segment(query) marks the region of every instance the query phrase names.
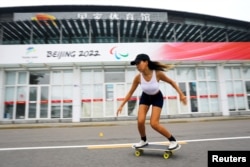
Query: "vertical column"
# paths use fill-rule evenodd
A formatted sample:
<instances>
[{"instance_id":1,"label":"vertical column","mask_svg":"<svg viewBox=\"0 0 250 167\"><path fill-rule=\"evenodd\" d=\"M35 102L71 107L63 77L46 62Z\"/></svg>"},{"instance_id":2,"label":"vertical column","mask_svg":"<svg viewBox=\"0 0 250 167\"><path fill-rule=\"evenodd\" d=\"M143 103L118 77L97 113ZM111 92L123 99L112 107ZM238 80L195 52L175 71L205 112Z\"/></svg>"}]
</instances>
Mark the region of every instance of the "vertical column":
<instances>
[{"instance_id":1,"label":"vertical column","mask_svg":"<svg viewBox=\"0 0 250 167\"><path fill-rule=\"evenodd\" d=\"M3 100L4 98L4 72L1 68L0 70L0 120L4 119L3 118L4 110L4 104L3 106L4 102Z\"/></svg>"},{"instance_id":2,"label":"vertical column","mask_svg":"<svg viewBox=\"0 0 250 167\"><path fill-rule=\"evenodd\" d=\"M72 118L72 122L80 122L81 105L81 87L80 82L81 84L80 79L80 69L78 67L74 67L73 74L74 78L73 85L73 109Z\"/></svg>"},{"instance_id":3,"label":"vertical column","mask_svg":"<svg viewBox=\"0 0 250 167\"><path fill-rule=\"evenodd\" d=\"M60 33L59 31L60 34L59 43L62 44L63 32L63 28L61 24L60 27Z\"/></svg>"},{"instance_id":4,"label":"vertical column","mask_svg":"<svg viewBox=\"0 0 250 167\"><path fill-rule=\"evenodd\" d=\"M117 24L117 29L118 35L117 33L118 39L118 43L120 43L120 40L121 38L120 39L121 35L120 30L121 32L120 25L120 21L118 19Z\"/></svg>"},{"instance_id":5,"label":"vertical column","mask_svg":"<svg viewBox=\"0 0 250 167\"><path fill-rule=\"evenodd\" d=\"M146 22L146 27L145 28L146 34L145 32L146 36L146 42L149 42L149 37L148 26L148 22Z\"/></svg>"},{"instance_id":6,"label":"vertical column","mask_svg":"<svg viewBox=\"0 0 250 167\"><path fill-rule=\"evenodd\" d=\"M223 116L228 116L230 115L228 107L228 101L227 97L226 86L224 70L224 66L222 64L217 66L218 68L218 83L219 89L218 87L219 92L219 96L220 110L221 111Z\"/></svg>"},{"instance_id":7,"label":"vertical column","mask_svg":"<svg viewBox=\"0 0 250 167\"><path fill-rule=\"evenodd\" d=\"M30 44L33 44L33 36L34 34L33 29L33 27L34 29L33 24L31 24L31 28L30 37Z\"/></svg>"},{"instance_id":8,"label":"vertical column","mask_svg":"<svg viewBox=\"0 0 250 167\"><path fill-rule=\"evenodd\" d=\"M92 27L91 26L91 21L89 19L89 43L92 43L92 37L91 34L92 36L91 31Z\"/></svg>"},{"instance_id":9,"label":"vertical column","mask_svg":"<svg viewBox=\"0 0 250 167\"><path fill-rule=\"evenodd\" d=\"M4 43L3 42L3 34L4 30L3 26L1 27L0 28L0 44Z\"/></svg>"}]
</instances>

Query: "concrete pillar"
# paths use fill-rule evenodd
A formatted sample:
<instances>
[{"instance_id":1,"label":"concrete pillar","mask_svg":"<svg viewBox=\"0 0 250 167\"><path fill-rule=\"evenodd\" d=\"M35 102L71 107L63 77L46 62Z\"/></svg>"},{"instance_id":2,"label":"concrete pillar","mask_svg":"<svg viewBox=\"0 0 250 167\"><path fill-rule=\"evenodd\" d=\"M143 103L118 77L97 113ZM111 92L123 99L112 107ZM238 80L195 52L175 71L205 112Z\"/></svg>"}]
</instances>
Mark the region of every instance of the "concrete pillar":
<instances>
[{"instance_id":1,"label":"concrete pillar","mask_svg":"<svg viewBox=\"0 0 250 167\"><path fill-rule=\"evenodd\" d=\"M81 89L80 82L81 84L80 79L80 69L78 67L74 67L73 74L73 80L74 78L73 85L73 105L72 118L72 122L80 122L81 112Z\"/></svg>"},{"instance_id":2,"label":"concrete pillar","mask_svg":"<svg viewBox=\"0 0 250 167\"><path fill-rule=\"evenodd\" d=\"M4 110L4 104L3 106L4 102L4 72L1 68L0 70L0 120L4 119L3 118Z\"/></svg>"},{"instance_id":3,"label":"concrete pillar","mask_svg":"<svg viewBox=\"0 0 250 167\"><path fill-rule=\"evenodd\" d=\"M226 89L226 83L224 71L224 67L223 64L221 64L217 66L218 68L218 83L219 87L218 89L219 93L219 97L220 111L221 111L223 116L228 116L230 115L228 105L228 101Z\"/></svg>"}]
</instances>

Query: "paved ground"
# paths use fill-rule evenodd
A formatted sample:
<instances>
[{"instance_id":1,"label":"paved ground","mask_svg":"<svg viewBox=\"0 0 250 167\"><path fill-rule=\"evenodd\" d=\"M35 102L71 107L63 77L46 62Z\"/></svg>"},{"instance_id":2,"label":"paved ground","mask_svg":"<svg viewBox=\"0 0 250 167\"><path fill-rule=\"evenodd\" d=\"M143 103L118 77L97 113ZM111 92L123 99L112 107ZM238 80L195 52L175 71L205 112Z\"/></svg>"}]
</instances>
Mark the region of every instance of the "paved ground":
<instances>
[{"instance_id":1,"label":"paved ground","mask_svg":"<svg viewBox=\"0 0 250 167\"><path fill-rule=\"evenodd\" d=\"M0 167L53 167L57 166L64 167L77 167L81 166L92 167L121 167L136 166L140 167L151 166L163 167L170 166L187 167L202 166L207 166L207 158L209 150L250 150L250 134L249 125L250 121L249 116L238 116L236 117L223 117L182 119L162 120L163 125L173 132L176 137L182 144L182 148L175 153L174 156L167 160L163 160L161 152L145 152L143 156L139 157L134 157L134 150L130 148L133 143L138 142L139 138L135 121L90 122L86 123L40 124L0 125L5 127L0 130ZM149 142L166 142L166 139L157 133L147 124L147 131Z\"/></svg>"}]
</instances>

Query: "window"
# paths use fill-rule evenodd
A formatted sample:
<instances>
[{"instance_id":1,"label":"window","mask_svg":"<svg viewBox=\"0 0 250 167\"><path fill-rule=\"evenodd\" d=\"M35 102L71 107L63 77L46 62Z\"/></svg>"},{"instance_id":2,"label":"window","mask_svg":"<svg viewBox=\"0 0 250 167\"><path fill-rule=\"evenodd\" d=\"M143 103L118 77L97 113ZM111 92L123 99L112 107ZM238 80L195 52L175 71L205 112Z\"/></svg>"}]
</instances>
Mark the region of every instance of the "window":
<instances>
[{"instance_id":1,"label":"window","mask_svg":"<svg viewBox=\"0 0 250 167\"><path fill-rule=\"evenodd\" d=\"M178 80L194 80L196 79L195 68L187 67L180 67L182 68L177 68L177 74Z\"/></svg>"},{"instance_id":2,"label":"window","mask_svg":"<svg viewBox=\"0 0 250 167\"><path fill-rule=\"evenodd\" d=\"M198 77L197 75L198 83L198 92L199 94L198 98L199 104L199 108L200 112L218 112L219 110L218 91L217 81L216 68L212 67L200 67L197 69Z\"/></svg>"},{"instance_id":3,"label":"window","mask_svg":"<svg viewBox=\"0 0 250 167\"><path fill-rule=\"evenodd\" d=\"M52 80L51 89L51 98L52 102L51 107L51 118L71 118L72 116L72 112L73 92L73 71L71 70L60 70L56 71L53 71L52 73L51 82Z\"/></svg>"},{"instance_id":4,"label":"window","mask_svg":"<svg viewBox=\"0 0 250 167\"><path fill-rule=\"evenodd\" d=\"M18 75L18 84L27 84L27 72L19 72Z\"/></svg>"},{"instance_id":5,"label":"window","mask_svg":"<svg viewBox=\"0 0 250 167\"><path fill-rule=\"evenodd\" d=\"M239 67L225 67L224 69L226 76L226 83L227 89L226 87L228 100L229 109L230 111L234 111L245 110L246 108L246 106L244 94L243 83L242 79L241 70ZM244 71L243 69L243 73L244 75Z\"/></svg>"},{"instance_id":6,"label":"window","mask_svg":"<svg viewBox=\"0 0 250 167\"><path fill-rule=\"evenodd\" d=\"M104 81L103 70L101 69L88 70L90 69L86 70L82 70L81 73L81 90L82 106L81 117L85 117L83 118L90 117L103 117L103 83Z\"/></svg>"},{"instance_id":7,"label":"window","mask_svg":"<svg viewBox=\"0 0 250 167\"><path fill-rule=\"evenodd\" d=\"M124 69L106 69L105 72L105 83L109 83L107 82L114 83L121 82L125 82L125 73Z\"/></svg>"},{"instance_id":8,"label":"window","mask_svg":"<svg viewBox=\"0 0 250 167\"><path fill-rule=\"evenodd\" d=\"M4 84L9 85L15 85L16 81L16 72L7 72L6 75L6 83Z\"/></svg>"},{"instance_id":9,"label":"window","mask_svg":"<svg viewBox=\"0 0 250 167\"><path fill-rule=\"evenodd\" d=\"M42 72L38 72L32 71L34 72L30 72L29 84L34 85L46 84L50 84L50 77L49 72L46 71Z\"/></svg>"},{"instance_id":10,"label":"window","mask_svg":"<svg viewBox=\"0 0 250 167\"><path fill-rule=\"evenodd\" d=\"M250 79L250 67L243 67L243 78L248 79Z\"/></svg>"},{"instance_id":11,"label":"window","mask_svg":"<svg viewBox=\"0 0 250 167\"><path fill-rule=\"evenodd\" d=\"M4 118L7 119L24 119L25 117L25 112L27 105L26 106L27 94L27 72L6 72L5 89L4 114Z\"/></svg>"}]
</instances>

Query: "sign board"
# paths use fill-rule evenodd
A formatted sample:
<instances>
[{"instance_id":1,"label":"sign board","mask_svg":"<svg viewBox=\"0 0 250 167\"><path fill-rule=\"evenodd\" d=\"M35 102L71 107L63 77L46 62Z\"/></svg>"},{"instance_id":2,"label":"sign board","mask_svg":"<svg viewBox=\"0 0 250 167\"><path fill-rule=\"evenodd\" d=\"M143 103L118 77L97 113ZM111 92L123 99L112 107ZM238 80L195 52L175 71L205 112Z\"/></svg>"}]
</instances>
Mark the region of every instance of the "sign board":
<instances>
[{"instance_id":1,"label":"sign board","mask_svg":"<svg viewBox=\"0 0 250 167\"><path fill-rule=\"evenodd\" d=\"M129 20L150 21L168 22L168 17L167 12L51 12L49 13L14 13L14 21L36 20L49 20L72 19L76 19L87 20L91 19L100 20L100 19L107 20Z\"/></svg>"},{"instance_id":2,"label":"sign board","mask_svg":"<svg viewBox=\"0 0 250 167\"><path fill-rule=\"evenodd\" d=\"M181 43L128 43L90 44L60 44L38 45L0 45L0 64L13 64L36 63L47 63L92 62L104 62L127 61L133 60L137 54L144 53L149 55L152 60L159 61L207 61L205 60L214 61L223 61L227 60L240 61L250 60L250 42L233 42L199 43L195 42Z\"/></svg>"}]
</instances>

